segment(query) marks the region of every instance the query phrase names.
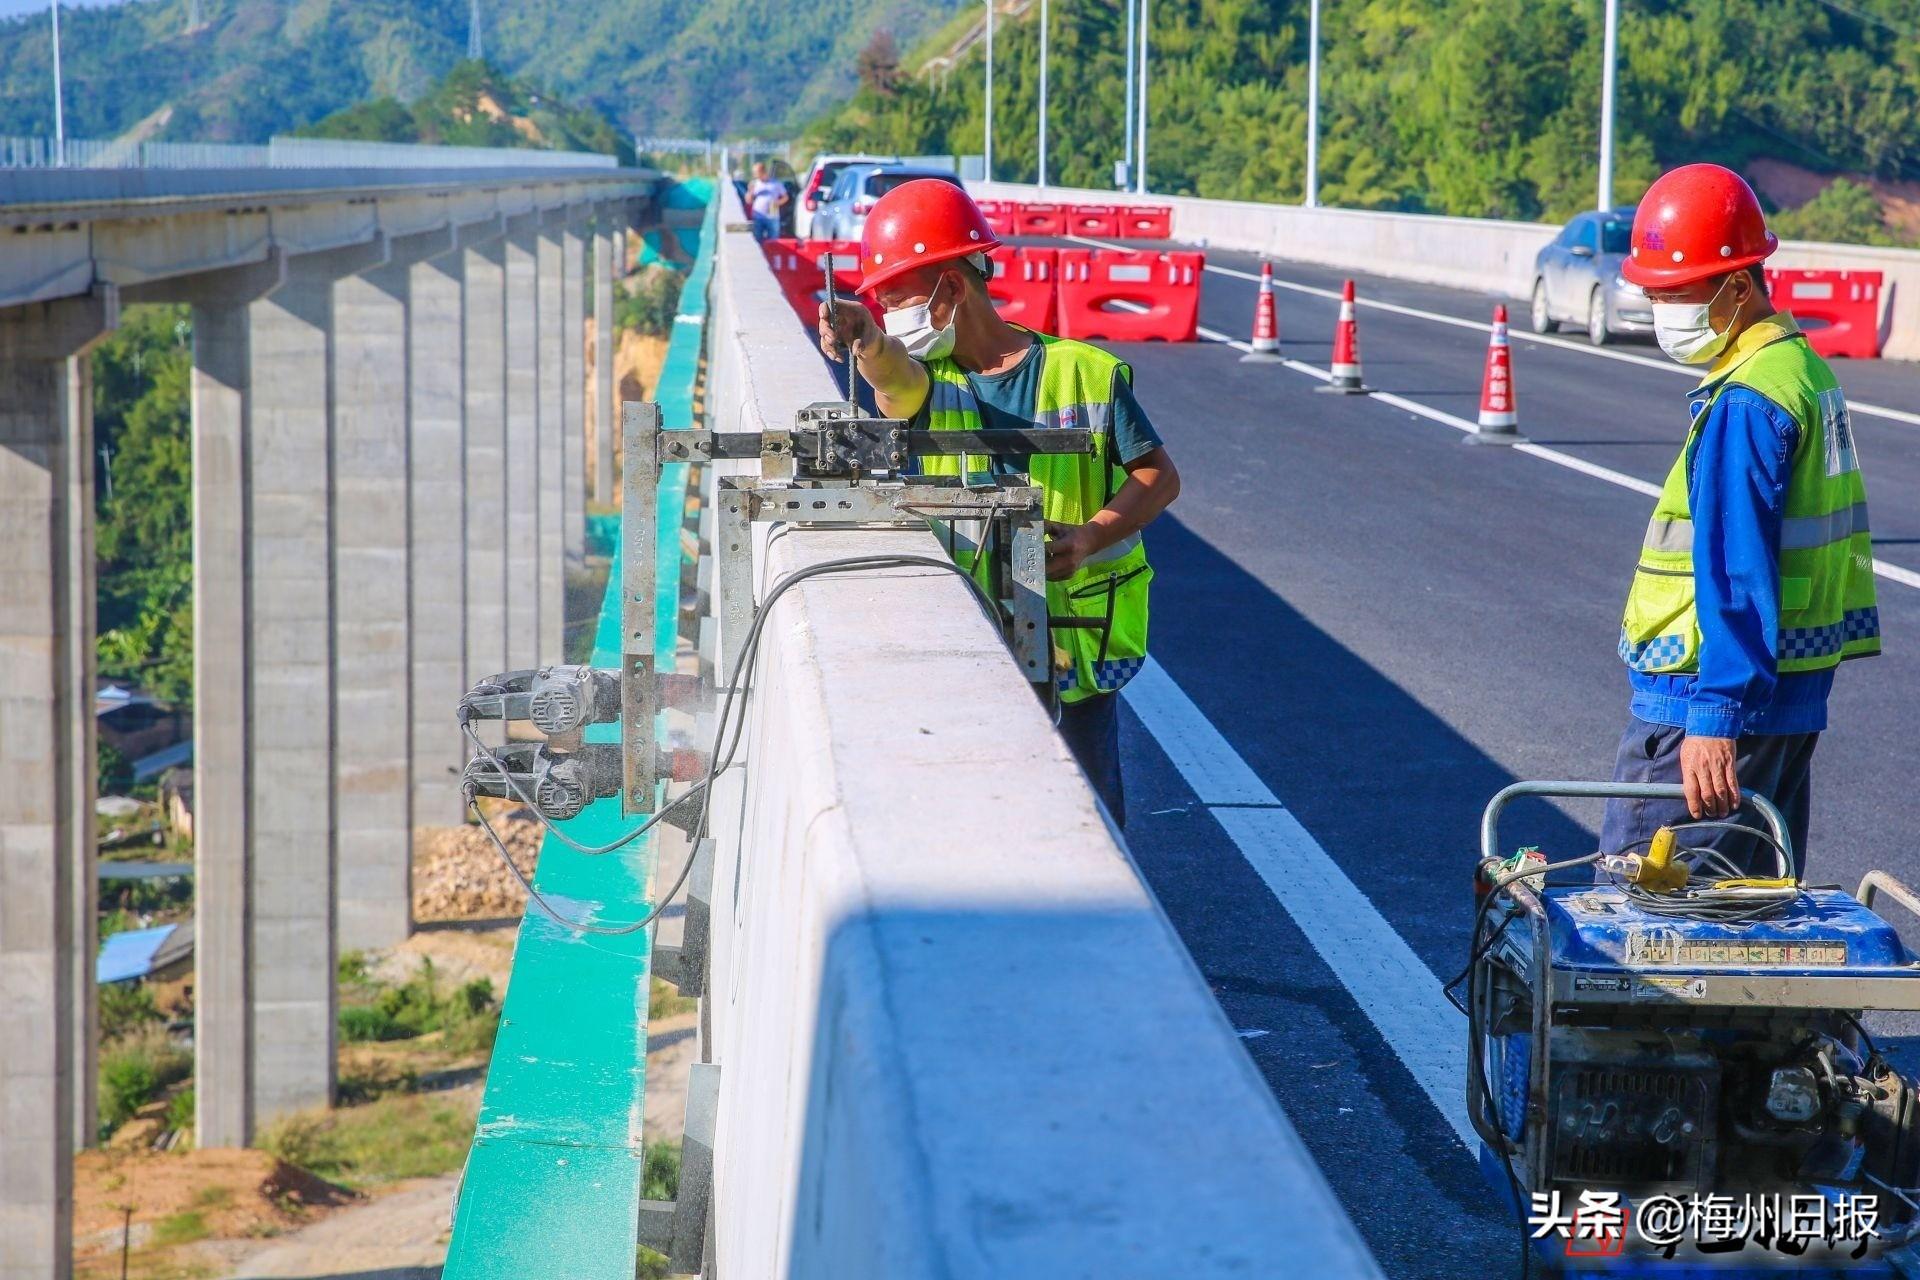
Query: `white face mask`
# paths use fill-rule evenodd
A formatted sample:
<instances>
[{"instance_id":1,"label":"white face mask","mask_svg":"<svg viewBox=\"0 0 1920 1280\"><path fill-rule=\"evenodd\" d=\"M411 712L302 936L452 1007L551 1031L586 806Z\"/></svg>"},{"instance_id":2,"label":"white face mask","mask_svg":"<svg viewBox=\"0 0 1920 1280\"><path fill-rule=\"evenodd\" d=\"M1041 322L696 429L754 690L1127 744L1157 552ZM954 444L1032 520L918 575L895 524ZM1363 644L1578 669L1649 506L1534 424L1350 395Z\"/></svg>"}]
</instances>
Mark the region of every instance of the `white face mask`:
<instances>
[{"instance_id":1,"label":"white face mask","mask_svg":"<svg viewBox=\"0 0 1920 1280\"><path fill-rule=\"evenodd\" d=\"M884 315L884 325L886 333L902 342L909 356L922 361L941 359L951 354L955 344L955 325L952 317L943 328L934 328L931 319L931 303L938 290L938 284L926 303L889 310Z\"/></svg>"},{"instance_id":2,"label":"white face mask","mask_svg":"<svg viewBox=\"0 0 1920 1280\"><path fill-rule=\"evenodd\" d=\"M1658 344L1669 357L1684 364L1696 364L1711 361L1725 349L1731 337L1731 330L1724 333L1713 330L1709 317L1712 305L1731 280L1730 274L1710 301L1704 304L1652 303L1651 308Z\"/></svg>"}]
</instances>

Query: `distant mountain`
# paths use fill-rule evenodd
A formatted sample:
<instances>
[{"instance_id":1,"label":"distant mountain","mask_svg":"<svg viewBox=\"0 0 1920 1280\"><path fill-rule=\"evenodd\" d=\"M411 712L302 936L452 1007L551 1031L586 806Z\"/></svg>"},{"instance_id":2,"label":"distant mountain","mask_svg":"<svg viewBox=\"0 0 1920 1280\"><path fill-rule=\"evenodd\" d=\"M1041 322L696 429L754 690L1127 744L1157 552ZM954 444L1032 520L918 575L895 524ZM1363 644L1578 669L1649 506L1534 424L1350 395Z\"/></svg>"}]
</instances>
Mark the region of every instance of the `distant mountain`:
<instances>
[{"instance_id":1,"label":"distant mountain","mask_svg":"<svg viewBox=\"0 0 1920 1280\"><path fill-rule=\"evenodd\" d=\"M190 0L130 0L110 7L62 10L67 130L72 136L111 137L130 131L166 139L252 142L320 120L335 111L384 96L411 103L465 58L468 0L199 0L202 26L186 31ZM975 0L482 0L484 49L489 62L644 134L782 133L844 97L854 83L856 54L881 27L906 46ZM47 134L53 129L48 24L42 12L0 22L0 133Z\"/></svg>"}]
</instances>

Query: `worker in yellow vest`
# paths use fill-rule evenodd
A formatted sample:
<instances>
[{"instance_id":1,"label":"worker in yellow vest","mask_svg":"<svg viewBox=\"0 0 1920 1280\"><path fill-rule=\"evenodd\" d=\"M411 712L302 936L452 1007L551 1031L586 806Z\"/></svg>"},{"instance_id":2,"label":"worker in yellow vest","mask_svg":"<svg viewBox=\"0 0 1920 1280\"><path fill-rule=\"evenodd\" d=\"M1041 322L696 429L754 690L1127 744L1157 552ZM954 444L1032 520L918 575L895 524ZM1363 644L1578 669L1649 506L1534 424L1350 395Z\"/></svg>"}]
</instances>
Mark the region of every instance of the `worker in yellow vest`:
<instances>
[{"instance_id":1,"label":"worker in yellow vest","mask_svg":"<svg viewBox=\"0 0 1920 1280\"><path fill-rule=\"evenodd\" d=\"M1637 208L1623 276L1648 293L1659 344L1676 361L1708 367L1690 399L1691 426L1647 527L1618 642L1632 682L1631 722L1617 753L1615 780L1682 783L1685 801L1611 801L1602 825L1603 852L1643 847L1660 825L1731 817L1743 786L1770 798L1787 816L1797 864L1804 864L1810 809L1810 760L1822 729L1835 670L1844 659L1878 654L1880 634L1865 493L1844 396L1827 362L1813 352L1790 315L1773 310L1760 263L1778 247L1753 193L1739 175L1715 165L1695 163L1658 178ZM1756 874L1770 874L1775 862L1751 836L1722 830L1694 842L1719 848Z\"/></svg>"},{"instance_id":2,"label":"worker in yellow vest","mask_svg":"<svg viewBox=\"0 0 1920 1280\"><path fill-rule=\"evenodd\" d=\"M1084 343L1038 334L1001 319L988 293L989 252L1000 244L973 200L953 182L925 178L903 184L880 197L864 225L861 292L885 308L885 332L858 301L820 306L819 339L824 353L837 360L850 350L882 413L931 430L1082 427L1093 435L1091 454L1035 457L1014 465L983 457L924 459L926 473L961 474L1025 469L1044 492L1049 614L1081 624L1052 631L1059 729L1118 826L1126 823L1119 753L1117 693L1147 657L1149 568L1140 531L1177 497L1180 479L1169 454L1132 393L1130 367L1112 355ZM975 558L964 534L948 526L954 558L971 571Z\"/></svg>"}]
</instances>

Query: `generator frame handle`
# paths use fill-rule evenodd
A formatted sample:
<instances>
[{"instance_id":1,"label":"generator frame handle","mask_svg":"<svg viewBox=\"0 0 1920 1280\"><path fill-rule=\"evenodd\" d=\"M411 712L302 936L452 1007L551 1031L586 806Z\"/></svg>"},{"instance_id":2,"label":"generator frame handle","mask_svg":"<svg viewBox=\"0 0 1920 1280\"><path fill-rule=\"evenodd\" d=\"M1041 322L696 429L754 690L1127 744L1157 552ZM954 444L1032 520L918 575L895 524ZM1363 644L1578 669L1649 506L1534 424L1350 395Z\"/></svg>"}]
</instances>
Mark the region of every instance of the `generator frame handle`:
<instances>
[{"instance_id":1,"label":"generator frame handle","mask_svg":"<svg viewBox=\"0 0 1920 1280\"><path fill-rule=\"evenodd\" d=\"M1498 861L1498 823L1500 815L1509 802L1520 797L1654 799L1685 799L1685 789L1681 784L1577 781L1521 781L1504 788L1491 799L1483 813L1481 828L1482 859ZM1795 851L1785 818L1769 799L1749 789L1741 788L1741 799L1765 819L1789 867L1793 867Z\"/></svg>"}]
</instances>

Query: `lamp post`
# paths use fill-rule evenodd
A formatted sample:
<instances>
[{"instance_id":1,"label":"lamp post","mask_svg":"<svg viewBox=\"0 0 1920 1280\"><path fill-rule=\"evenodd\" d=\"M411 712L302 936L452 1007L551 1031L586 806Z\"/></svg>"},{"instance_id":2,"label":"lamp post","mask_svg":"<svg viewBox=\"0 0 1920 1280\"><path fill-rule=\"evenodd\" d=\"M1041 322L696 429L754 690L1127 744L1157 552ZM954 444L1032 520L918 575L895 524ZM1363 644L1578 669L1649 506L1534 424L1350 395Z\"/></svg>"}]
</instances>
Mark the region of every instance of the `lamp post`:
<instances>
[{"instance_id":1,"label":"lamp post","mask_svg":"<svg viewBox=\"0 0 1920 1280\"><path fill-rule=\"evenodd\" d=\"M1613 207L1613 123L1615 94L1618 0L1606 0L1604 13L1603 70L1602 100L1599 131L1598 208L1606 211Z\"/></svg>"},{"instance_id":2,"label":"lamp post","mask_svg":"<svg viewBox=\"0 0 1920 1280\"><path fill-rule=\"evenodd\" d=\"M1304 203L1305 207L1317 207L1318 102L1319 96L1320 0L1311 0L1309 32L1309 65L1307 141Z\"/></svg>"},{"instance_id":3,"label":"lamp post","mask_svg":"<svg viewBox=\"0 0 1920 1280\"><path fill-rule=\"evenodd\" d=\"M1122 179L1117 185L1124 189L1131 184L1134 156L1134 138L1132 125L1134 108L1135 36L1135 0L1123 0L1126 7L1125 95L1121 122L1124 141Z\"/></svg>"},{"instance_id":4,"label":"lamp post","mask_svg":"<svg viewBox=\"0 0 1920 1280\"><path fill-rule=\"evenodd\" d=\"M1048 0L1041 0L1040 9L1038 112L1038 187L1043 190L1047 187L1048 92Z\"/></svg>"},{"instance_id":5,"label":"lamp post","mask_svg":"<svg viewBox=\"0 0 1920 1280\"><path fill-rule=\"evenodd\" d=\"M1135 192L1143 194L1147 191L1147 159L1148 127L1147 118L1149 31L1149 0L1140 0L1139 35L1139 64L1137 78L1137 140L1135 148Z\"/></svg>"},{"instance_id":6,"label":"lamp post","mask_svg":"<svg viewBox=\"0 0 1920 1280\"><path fill-rule=\"evenodd\" d=\"M64 145L64 114L61 75L61 56L58 0L51 0L50 10L51 18L54 114L54 165L64 167L66 161Z\"/></svg>"},{"instance_id":7,"label":"lamp post","mask_svg":"<svg viewBox=\"0 0 1920 1280\"><path fill-rule=\"evenodd\" d=\"M994 179L993 156L993 107L994 103L993 82L994 54L994 11L996 0L986 0L985 116L984 129L984 160L985 180L990 182Z\"/></svg>"}]
</instances>

